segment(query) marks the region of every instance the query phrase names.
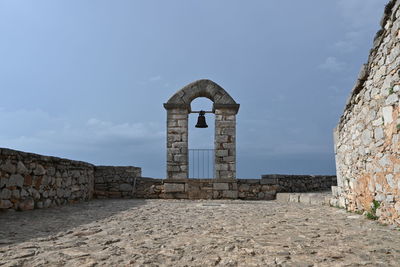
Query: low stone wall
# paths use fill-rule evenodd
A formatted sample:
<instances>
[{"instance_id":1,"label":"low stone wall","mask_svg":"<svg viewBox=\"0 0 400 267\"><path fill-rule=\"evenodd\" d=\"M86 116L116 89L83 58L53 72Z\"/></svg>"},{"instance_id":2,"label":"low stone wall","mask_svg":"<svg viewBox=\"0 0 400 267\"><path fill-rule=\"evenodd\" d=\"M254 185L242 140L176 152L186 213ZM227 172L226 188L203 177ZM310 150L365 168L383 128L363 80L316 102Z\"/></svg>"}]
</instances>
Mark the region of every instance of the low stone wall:
<instances>
[{"instance_id":1,"label":"low stone wall","mask_svg":"<svg viewBox=\"0 0 400 267\"><path fill-rule=\"evenodd\" d=\"M94 174L93 165L82 162L22 152L8 149L0 148L0 209L29 210L36 208L43 208L91 199L93 195Z\"/></svg>"},{"instance_id":2,"label":"low stone wall","mask_svg":"<svg viewBox=\"0 0 400 267\"><path fill-rule=\"evenodd\" d=\"M267 181L263 179L238 179L238 198L245 200L271 200L275 199L278 188L277 184L267 184Z\"/></svg>"},{"instance_id":3,"label":"low stone wall","mask_svg":"<svg viewBox=\"0 0 400 267\"><path fill-rule=\"evenodd\" d=\"M337 180L336 176L316 175L282 175L272 174L270 175L262 175L263 184L268 185L277 185L277 192L311 192L326 191L330 191L332 186L337 186Z\"/></svg>"},{"instance_id":4,"label":"low stone wall","mask_svg":"<svg viewBox=\"0 0 400 267\"><path fill-rule=\"evenodd\" d=\"M160 198L177 199L232 199L255 200L274 200L277 192L310 192L329 191L332 186L336 185L336 176L317 176L295 175L265 175L260 179L238 179L234 180L230 179L192 179L170 180L164 180L164 184L161 188Z\"/></svg>"},{"instance_id":5,"label":"low stone wall","mask_svg":"<svg viewBox=\"0 0 400 267\"><path fill-rule=\"evenodd\" d=\"M109 166L95 166L95 181L94 185L95 197L100 198L130 198L134 196L137 179L139 177L141 177L141 168L134 167L130 166L123 167Z\"/></svg>"}]
</instances>

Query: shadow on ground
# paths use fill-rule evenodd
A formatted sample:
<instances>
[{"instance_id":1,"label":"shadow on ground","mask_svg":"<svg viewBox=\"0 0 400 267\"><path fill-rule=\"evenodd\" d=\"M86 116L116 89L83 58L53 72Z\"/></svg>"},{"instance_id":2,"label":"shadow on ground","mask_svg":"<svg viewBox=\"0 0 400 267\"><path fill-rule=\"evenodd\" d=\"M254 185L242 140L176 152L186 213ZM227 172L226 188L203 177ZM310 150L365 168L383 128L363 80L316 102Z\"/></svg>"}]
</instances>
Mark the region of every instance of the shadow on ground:
<instances>
[{"instance_id":1,"label":"shadow on ground","mask_svg":"<svg viewBox=\"0 0 400 267\"><path fill-rule=\"evenodd\" d=\"M120 213L146 204L146 200L136 199L108 199L106 200L93 200L88 202L84 202L73 205L69 205L45 209L20 212L4 212L0 213L0 247L7 245L24 242L34 238L43 238L63 232L67 232L76 227L96 221L102 220L111 217Z\"/></svg>"}]
</instances>

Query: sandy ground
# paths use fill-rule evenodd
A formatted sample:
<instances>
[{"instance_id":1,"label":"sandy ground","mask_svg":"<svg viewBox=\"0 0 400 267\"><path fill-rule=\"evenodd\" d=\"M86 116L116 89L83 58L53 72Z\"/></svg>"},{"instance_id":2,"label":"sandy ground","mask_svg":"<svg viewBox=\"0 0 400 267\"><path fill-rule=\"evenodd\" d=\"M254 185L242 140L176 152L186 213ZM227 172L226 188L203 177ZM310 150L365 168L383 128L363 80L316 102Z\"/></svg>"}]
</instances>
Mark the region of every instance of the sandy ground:
<instances>
[{"instance_id":1,"label":"sandy ground","mask_svg":"<svg viewBox=\"0 0 400 267\"><path fill-rule=\"evenodd\" d=\"M308 206L296 203L284 204L273 201L252 202L234 201L190 201L168 200L95 200L90 202L55 208L25 212L0 212L0 266L400 266L400 231L339 209L320 206Z\"/></svg>"}]
</instances>

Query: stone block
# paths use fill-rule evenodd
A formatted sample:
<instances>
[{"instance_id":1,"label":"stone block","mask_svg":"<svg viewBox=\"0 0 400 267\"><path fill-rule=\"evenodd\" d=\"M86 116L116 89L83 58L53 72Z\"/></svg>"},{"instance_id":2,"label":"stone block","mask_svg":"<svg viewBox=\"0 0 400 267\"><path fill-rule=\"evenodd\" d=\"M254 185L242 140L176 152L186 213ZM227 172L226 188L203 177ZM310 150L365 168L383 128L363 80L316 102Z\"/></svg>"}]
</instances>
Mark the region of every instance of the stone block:
<instances>
[{"instance_id":1,"label":"stone block","mask_svg":"<svg viewBox=\"0 0 400 267\"><path fill-rule=\"evenodd\" d=\"M382 110L384 122L385 125L389 124L393 122L393 107L391 106L386 106L385 108L384 106Z\"/></svg>"},{"instance_id":2,"label":"stone block","mask_svg":"<svg viewBox=\"0 0 400 267\"><path fill-rule=\"evenodd\" d=\"M131 192L133 189L132 185L130 184L123 183L125 184L120 184L119 189L123 192Z\"/></svg>"},{"instance_id":3,"label":"stone block","mask_svg":"<svg viewBox=\"0 0 400 267\"><path fill-rule=\"evenodd\" d=\"M164 189L165 193L171 193L184 192L185 190L185 184L181 183L165 183L164 185Z\"/></svg>"},{"instance_id":4,"label":"stone block","mask_svg":"<svg viewBox=\"0 0 400 267\"><path fill-rule=\"evenodd\" d=\"M2 191L1 189L0 198L1 199L10 199L11 197L12 192L9 189L5 188Z\"/></svg>"},{"instance_id":5,"label":"stone block","mask_svg":"<svg viewBox=\"0 0 400 267\"><path fill-rule=\"evenodd\" d=\"M234 190L224 190L226 191L222 191L222 197L224 198L233 199L237 199L238 197L238 191Z\"/></svg>"},{"instance_id":6,"label":"stone block","mask_svg":"<svg viewBox=\"0 0 400 267\"><path fill-rule=\"evenodd\" d=\"M24 162L19 161L17 165L17 173L24 175L29 173L28 169L27 169L23 163Z\"/></svg>"},{"instance_id":7,"label":"stone block","mask_svg":"<svg viewBox=\"0 0 400 267\"><path fill-rule=\"evenodd\" d=\"M299 202L300 200L300 195L298 194L293 194L293 193L289 195L289 202Z\"/></svg>"},{"instance_id":8,"label":"stone block","mask_svg":"<svg viewBox=\"0 0 400 267\"><path fill-rule=\"evenodd\" d=\"M276 195L276 199L278 202L285 203L289 202L290 194L291 193L277 193Z\"/></svg>"},{"instance_id":9,"label":"stone block","mask_svg":"<svg viewBox=\"0 0 400 267\"><path fill-rule=\"evenodd\" d=\"M8 181L7 186L8 187L13 186L17 186L21 188L22 188L22 187L24 183L24 177L19 174L14 174L12 175L11 175Z\"/></svg>"},{"instance_id":10,"label":"stone block","mask_svg":"<svg viewBox=\"0 0 400 267\"><path fill-rule=\"evenodd\" d=\"M260 184L263 185L274 185L278 183L278 178L263 178L260 180Z\"/></svg>"},{"instance_id":11,"label":"stone block","mask_svg":"<svg viewBox=\"0 0 400 267\"><path fill-rule=\"evenodd\" d=\"M309 204L311 203L310 195L308 194L300 194L299 201L300 203Z\"/></svg>"},{"instance_id":12,"label":"stone block","mask_svg":"<svg viewBox=\"0 0 400 267\"><path fill-rule=\"evenodd\" d=\"M313 205L324 205L325 201L325 197L317 194L312 194L314 195L310 195L310 204Z\"/></svg>"},{"instance_id":13,"label":"stone block","mask_svg":"<svg viewBox=\"0 0 400 267\"><path fill-rule=\"evenodd\" d=\"M243 184L239 186L239 191L241 192L245 192L250 190L250 186L247 184Z\"/></svg>"},{"instance_id":14,"label":"stone block","mask_svg":"<svg viewBox=\"0 0 400 267\"><path fill-rule=\"evenodd\" d=\"M220 171L228 171L228 164L222 163L217 163L219 164L215 164L215 170Z\"/></svg>"},{"instance_id":15,"label":"stone block","mask_svg":"<svg viewBox=\"0 0 400 267\"><path fill-rule=\"evenodd\" d=\"M12 207L13 207L13 205L11 201L7 200L0 200L0 209L8 209Z\"/></svg>"},{"instance_id":16,"label":"stone block","mask_svg":"<svg viewBox=\"0 0 400 267\"><path fill-rule=\"evenodd\" d=\"M216 150L215 152L215 156L218 157L227 157L228 155L228 150Z\"/></svg>"},{"instance_id":17,"label":"stone block","mask_svg":"<svg viewBox=\"0 0 400 267\"><path fill-rule=\"evenodd\" d=\"M1 165L0 168L1 170L6 172L12 174L16 172L16 168L14 164L13 164L9 161L5 162L7 163Z\"/></svg>"},{"instance_id":18,"label":"stone block","mask_svg":"<svg viewBox=\"0 0 400 267\"><path fill-rule=\"evenodd\" d=\"M213 183L213 189L216 190L229 190L229 183Z\"/></svg>"},{"instance_id":19,"label":"stone block","mask_svg":"<svg viewBox=\"0 0 400 267\"><path fill-rule=\"evenodd\" d=\"M29 210L33 210L34 208L34 200L31 198L27 198L29 199L26 199L18 204L18 206L19 210L24 211Z\"/></svg>"}]
</instances>

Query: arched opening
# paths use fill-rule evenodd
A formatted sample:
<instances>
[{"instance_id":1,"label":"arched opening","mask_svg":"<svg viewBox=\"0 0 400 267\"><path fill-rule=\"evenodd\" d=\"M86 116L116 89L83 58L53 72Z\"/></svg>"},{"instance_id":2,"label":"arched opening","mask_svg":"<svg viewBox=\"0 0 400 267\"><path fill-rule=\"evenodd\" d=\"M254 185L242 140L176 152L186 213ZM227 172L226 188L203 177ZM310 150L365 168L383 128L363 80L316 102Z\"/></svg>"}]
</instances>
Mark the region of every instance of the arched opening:
<instances>
[{"instance_id":1,"label":"arched opening","mask_svg":"<svg viewBox=\"0 0 400 267\"><path fill-rule=\"evenodd\" d=\"M226 91L217 84L209 80L198 80L184 87L173 95L164 106L167 111L167 179L176 180L189 179L189 138L188 133L191 128L191 134L195 137L198 132L199 141L192 137L190 140L192 146L208 147L208 143L214 144L214 169L212 177L216 179L227 179L231 180L236 178L236 115L240 107ZM205 97L212 101L212 113L206 113L215 115L215 123L208 115L210 128L207 135L205 131L194 131L192 126L196 119L196 116L190 116L197 108L204 109L202 101L207 101L206 108L209 103L208 101L200 98ZM203 141L206 137L215 136L214 142ZM195 101L191 107L192 101L198 98L201 100Z\"/></svg>"},{"instance_id":2,"label":"arched opening","mask_svg":"<svg viewBox=\"0 0 400 267\"><path fill-rule=\"evenodd\" d=\"M189 163L188 174L190 178L214 178L214 149L215 127L215 115L212 113L206 113L205 115L208 128L195 128L198 118L198 113L189 113L188 133L189 151L188 150ZM199 110L209 111L213 111L213 102L209 99L205 97L198 97L192 101L190 106L192 111L201 111Z\"/></svg>"}]
</instances>

